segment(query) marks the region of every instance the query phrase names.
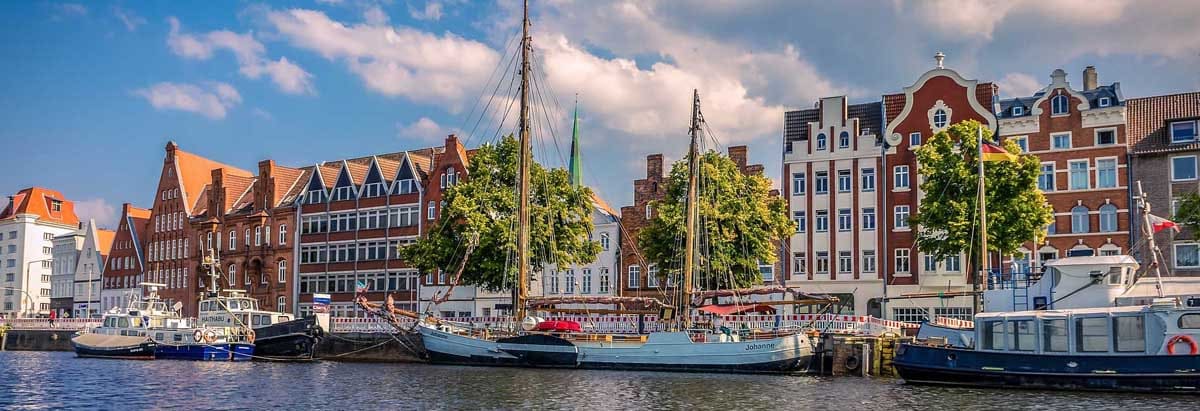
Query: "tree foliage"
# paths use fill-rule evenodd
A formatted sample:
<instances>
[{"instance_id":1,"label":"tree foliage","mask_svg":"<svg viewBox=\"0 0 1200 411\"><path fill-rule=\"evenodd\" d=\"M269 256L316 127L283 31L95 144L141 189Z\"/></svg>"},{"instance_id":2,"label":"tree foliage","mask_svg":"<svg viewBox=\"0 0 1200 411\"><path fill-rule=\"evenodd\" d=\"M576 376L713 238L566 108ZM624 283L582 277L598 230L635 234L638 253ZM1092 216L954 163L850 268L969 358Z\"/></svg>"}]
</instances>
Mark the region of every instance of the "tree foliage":
<instances>
[{"instance_id":1,"label":"tree foliage","mask_svg":"<svg viewBox=\"0 0 1200 411\"><path fill-rule=\"evenodd\" d=\"M1180 198L1177 208L1172 217L1173 221L1188 229L1192 233L1200 233L1200 193L1194 192L1190 192Z\"/></svg>"},{"instance_id":2,"label":"tree foliage","mask_svg":"<svg viewBox=\"0 0 1200 411\"><path fill-rule=\"evenodd\" d=\"M698 191L699 221L698 251L699 263L695 270L698 275L696 286L702 289L721 289L746 287L762 282L758 266L760 261L773 264L777 259L775 242L795 231L794 223L788 218L786 204L782 198L770 195L771 185L769 180L760 174L748 175L742 174L734 161L714 151L701 154L701 178ZM664 200L652 202L654 215L649 225L640 232L637 242L645 258L660 267L659 275L679 278L684 258L684 231L686 223L686 192L688 185L689 164L686 158L674 164L665 185L666 194Z\"/></svg>"},{"instance_id":3,"label":"tree foliage","mask_svg":"<svg viewBox=\"0 0 1200 411\"><path fill-rule=\"evenodd\" d=\"M481 146L470 159L466 179L446 189L443 193L444 204L439 217L431 226L425 236L414 243L399 249L401 257L423 272L433 272L438 269L452 273L460 266L468 242L473 238L477 239L477 247L467 261L461 283L483 287L490 290L511 289L515 283L516 270L517 206L518 142L511 135L502 138L499 144ZM591 191L588 187L571 185L565 169L547 169L533 161L530 182L530 271L539 272L545 264L571 265L591 263L600 251L600 243L591 240L593 203Z\"/></svg>"},{"instance_id":4,"label":"tree foliage","mask_svg":"<svg viewBox=\"0 0 1200 411\"><path fill-rule=\"evenodd\" d=\"M917 150L918 172L925 180L919 185L924 194L917 212L910 220L917 233L917 246L924 252L941 258L965 252L972 257L967 260L972 263L978 255L979 242L978 183L978 158L979 148L977 132L983 125L974 119L956 124L936 134ZM1016 161L985 162L985 171L988 250L1010 256L1025 242L1043 240L1047 226L1053 221L1053 210L1037 187L1037 180L1040 173L1040 160L1033 155L1019 155ZM1008 140L1003 147L1012 154L1020 153L1019 146ZM984 127L984 140L990 141L992 132Z\"/></svg>"}]
</instances>

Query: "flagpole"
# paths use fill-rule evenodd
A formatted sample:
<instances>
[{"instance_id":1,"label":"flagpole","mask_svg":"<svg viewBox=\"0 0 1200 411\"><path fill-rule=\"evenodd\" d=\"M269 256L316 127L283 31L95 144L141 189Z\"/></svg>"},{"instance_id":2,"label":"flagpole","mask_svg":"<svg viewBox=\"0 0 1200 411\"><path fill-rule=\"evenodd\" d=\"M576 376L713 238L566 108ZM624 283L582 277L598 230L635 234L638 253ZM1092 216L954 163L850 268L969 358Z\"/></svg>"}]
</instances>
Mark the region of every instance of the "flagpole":
<instances>
[{"instance_id":1,"label":"flagpole","mask_svg":"<svg viewBox=\"0 0 1200 411\"><path fill-rule=\"evenodd\" d=\"M1154 235L1154 231L1150 219L1150 205L1145 198L1145 194L1142 190L1141 180L1136 182L1137 194L1137 202L1142 214L1144 230L1147 237L1147 244L1151 254L1151 267L1154 271L1156 283L1155 284L1158 298L1165 298L1161 276L1161 265L1158 260L1158 256L1160 252L1155 242Z\"/></svg>"},{"instance_id":2,"label":"flagpole","mask_svg":"<svg viewBox=\"0 0 1200 411\"><path fill-rule=\"evenodd\" d=\"M987 226L986 203L984 171L983 150L983 142L982 124L977 128L978 144L978 200L980 215L981 252L980 257L981 265L973 284L974 312L978 313L983 311L981 293L982 295L982 281L986 278L985 275L989 270L989 261L987 253Z\"/></svg>"}]
</instances>

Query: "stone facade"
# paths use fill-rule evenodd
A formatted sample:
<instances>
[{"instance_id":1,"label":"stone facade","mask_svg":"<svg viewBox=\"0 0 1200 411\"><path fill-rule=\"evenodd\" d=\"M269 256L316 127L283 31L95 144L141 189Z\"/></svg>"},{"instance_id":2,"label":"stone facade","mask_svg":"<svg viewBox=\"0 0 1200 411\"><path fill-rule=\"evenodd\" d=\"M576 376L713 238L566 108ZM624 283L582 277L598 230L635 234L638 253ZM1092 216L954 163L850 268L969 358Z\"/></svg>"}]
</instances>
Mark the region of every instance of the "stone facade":
<instances>
[{"instance_id":1,"label":"stone facade","mask_svg":"<svg viewBox=\"0 0 1200 411\"><path fill-rule=\"evenodd\" d=\"M148 209L137 208L126 202L122 207L122 213L117 226L114 241L104 271L100 298L102 311L107 311L113 308L126 308L133 297L139 297L143 294L140 285L144 278L144 251L141 239L145 236L151 213Z\"/></svg>"}]
</instances>

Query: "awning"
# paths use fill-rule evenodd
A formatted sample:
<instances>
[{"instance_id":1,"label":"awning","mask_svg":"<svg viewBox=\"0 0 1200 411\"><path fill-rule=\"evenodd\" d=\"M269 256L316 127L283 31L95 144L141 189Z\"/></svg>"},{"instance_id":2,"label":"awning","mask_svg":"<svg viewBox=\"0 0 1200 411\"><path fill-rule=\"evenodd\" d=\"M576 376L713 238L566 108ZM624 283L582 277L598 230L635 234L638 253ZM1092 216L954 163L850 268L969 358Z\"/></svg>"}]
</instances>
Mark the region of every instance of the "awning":
<instances>
[{"instance_id":1,"label":"awning","mask_svg":"<svg viewBox=\"0 0 1200 411\"><path fill-rule=\"evenodd\" d=\"M741 314L751 312L759 312L773 314L776 310L771 306L763 304L746 304L744 305L707 305L699 307L698 310L720 316L736 314Z\"/></svg>"}]
</instances>

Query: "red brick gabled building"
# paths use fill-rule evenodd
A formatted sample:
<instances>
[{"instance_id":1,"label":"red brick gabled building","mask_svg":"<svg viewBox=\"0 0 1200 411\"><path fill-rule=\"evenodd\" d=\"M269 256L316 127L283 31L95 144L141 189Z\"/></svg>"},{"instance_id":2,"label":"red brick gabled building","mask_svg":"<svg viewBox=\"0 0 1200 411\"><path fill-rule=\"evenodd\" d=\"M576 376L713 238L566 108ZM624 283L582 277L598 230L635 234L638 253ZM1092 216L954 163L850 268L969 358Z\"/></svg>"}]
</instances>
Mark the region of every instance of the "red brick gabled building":
<instances>
[{"instance_id":1,"label":"red brick gabled building","mask_svg":"<svg viewBox=\"0 0 1200 411\"><path fill-rule=\"evenodd\" d=\"M135 207L128 203L122 205L122 213L117 223L115 236L103 274L102 289L100 296L102 312L114 308L126 308L132 296L140 297L142 293L139 284L144 280L145 266L143 239L147 233L152 210Z\"/></svg>"}]
</instances>

